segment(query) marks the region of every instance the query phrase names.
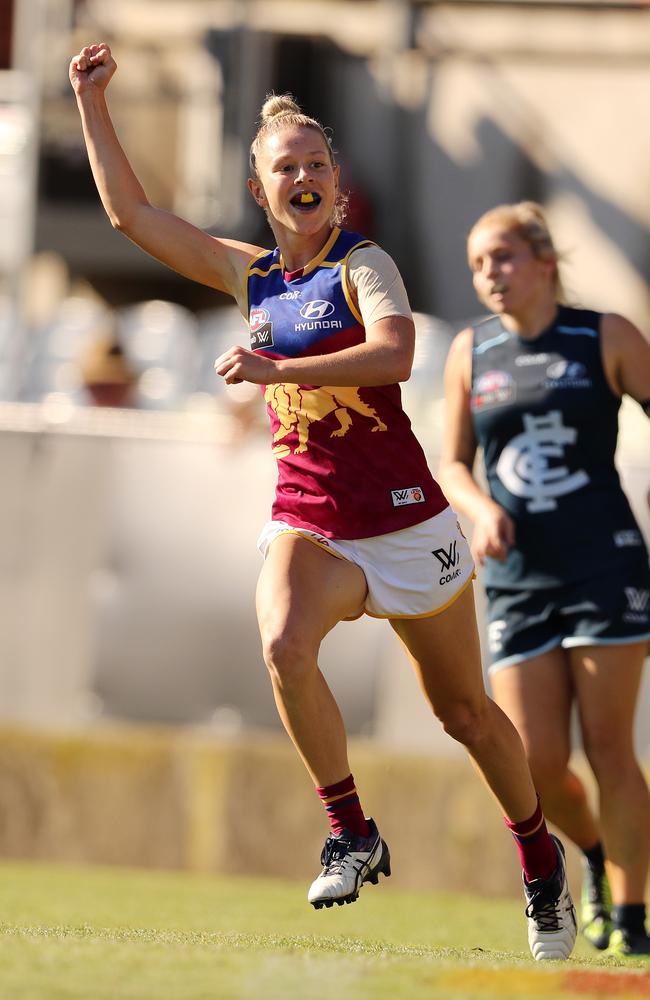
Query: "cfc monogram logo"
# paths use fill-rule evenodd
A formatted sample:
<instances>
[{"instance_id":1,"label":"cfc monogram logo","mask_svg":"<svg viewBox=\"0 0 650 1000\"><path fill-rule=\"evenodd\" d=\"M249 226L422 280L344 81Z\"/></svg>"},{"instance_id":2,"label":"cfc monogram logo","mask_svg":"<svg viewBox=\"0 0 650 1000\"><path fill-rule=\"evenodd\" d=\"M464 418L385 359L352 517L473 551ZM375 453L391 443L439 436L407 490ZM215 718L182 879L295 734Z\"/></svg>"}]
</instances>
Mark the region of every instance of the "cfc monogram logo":
<instances>
[{"instance_id":1,"label":"cfc monogram logo","mask_svg":"<svg viewBox=\"0 0 650 1000\"><path fill-rule=\"evenodd\" d=\"M561 411L551 411L541 416L523 414L523 432L511 439L500 455L496 469L498 477L511 494L527 499L526 509L532 513L554 510L557 506L557 497L573 492L589 483L589 477L585 471L580 469L572 471L563 463L567 447L575 445L577 432L574 428L563 425Z\"/></svg>"}]
</instances>

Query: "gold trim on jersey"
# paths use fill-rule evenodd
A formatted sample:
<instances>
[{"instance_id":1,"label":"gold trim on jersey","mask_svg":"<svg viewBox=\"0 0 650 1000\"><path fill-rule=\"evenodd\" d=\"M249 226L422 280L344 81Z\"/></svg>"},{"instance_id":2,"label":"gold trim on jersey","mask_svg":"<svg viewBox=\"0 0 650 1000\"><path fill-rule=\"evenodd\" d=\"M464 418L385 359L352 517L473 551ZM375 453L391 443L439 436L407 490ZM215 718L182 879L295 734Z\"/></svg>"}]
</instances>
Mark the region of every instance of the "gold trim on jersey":
<instances>
[{"instance_id":1,"label":"gold trim on jersey","mask_svg":"<svg viewBox=\"0 0 650 1000\"><path fill-rule=\"evenodd\" d=\"M372 241L368 240L362 240L351 248L341 262L341 284L346 302L351 312L360 325L363 326L363 319L357 305L354 301L348 279L348 264L351 254L361 247L374 245Z\"/></svg>"},{"instance_id":2,"label":"gold trim on jersey","mask_svg":"<svg viewBox=\"0 0 650 1000\"><path fill-rule=\"evenodd\" d=\"M325 258L331 250L341 234L341 227L334 227L327 241L317 255L303 267L301 277L312 272L319 267L330 268L341 267L341 284L346 302L352 314L359 324L363 326L363 319L352 295L348 277L348 262L351 254L361 247L377 245L371 240L362 239L347 251L346 255L333 261L326 261ZM246 309L245 317L248 322L250 307L248 289L250 275L254 274L265 279L275 269L281 270L283 275L285 271L284 259L281 253L279 260L269 265L266 270L253 266L260 258L269 254L269 250L264 249L251 259L244 274L244 298Z\"/></svg>"},{"instance_id":3,"label":"gold trim on jersey","mask_svg":"<svg viewBox=\"0 0 650 1000\"><path fill-rule=\"evenodd\" d=\"M249 322L250 308L248 288L250 275L254 273L261 277L265 277L274 269L279 267L279 264L275 263L270 266L267 271L263 271L254 267L255 263L262 257L268 255L269 249L262 249L259 253L252 257L248 264L244 273L243 283L244 287L244 302L246 309L244 316L247 323Z\"/></svg>"},{"instance_id":4,"label":"gold trim on jersey","mask_svg":"<svg viewBox=\"0 0 650 1000\"><path fill-rule=\"evenodd\" d=\"M316 269L319 265L328 266L327 264L323 264L324 259L330 251L341 233L340 227L334 227L326 242L317 255L305 265L302 269L301 277ZM284 273L285 267L283 258L281 253L280 258L280 263Z\"/></svg>"}]
</instances>

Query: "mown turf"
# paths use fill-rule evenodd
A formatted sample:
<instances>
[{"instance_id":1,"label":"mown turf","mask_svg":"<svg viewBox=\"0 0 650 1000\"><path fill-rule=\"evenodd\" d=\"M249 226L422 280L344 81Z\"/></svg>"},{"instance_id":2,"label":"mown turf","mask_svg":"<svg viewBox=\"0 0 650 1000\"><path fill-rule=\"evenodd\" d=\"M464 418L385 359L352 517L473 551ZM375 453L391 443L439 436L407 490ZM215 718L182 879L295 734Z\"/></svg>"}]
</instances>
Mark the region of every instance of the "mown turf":
<instances>
[{"instance_id":1,"label":"mown turf","mask_svg":"<svg viewBox=\"0 0 650 1000\"><path fill-rule=\"evenodd\" d=\"M522 902L394 890L388 882L365 888L357 904L316 912L305 903L305 885L254 879L230 879L114 869L0 864L0 1000L259 1000L397 1000L485 1000L489 998L530 1000L650 997L650 962L623 963L601 957L580 941L572 962L536 964L528 957Z\"/></svg>"}]
</instances>

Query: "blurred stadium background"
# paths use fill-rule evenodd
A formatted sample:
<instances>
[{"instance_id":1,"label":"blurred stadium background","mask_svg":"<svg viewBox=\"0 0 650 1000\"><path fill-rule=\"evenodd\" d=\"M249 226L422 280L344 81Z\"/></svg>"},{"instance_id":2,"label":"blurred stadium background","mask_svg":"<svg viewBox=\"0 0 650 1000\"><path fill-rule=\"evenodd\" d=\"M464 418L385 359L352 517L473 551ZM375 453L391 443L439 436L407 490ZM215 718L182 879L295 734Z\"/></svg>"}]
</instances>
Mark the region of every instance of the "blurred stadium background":
<instances>
[{"instance_id":1,"label":"blurred stadium background","mask_svg":"<svg viewBox=\"0 0 650 1000\"><path fill-rule=\"evenodd\" d=\"M89 41L108 40L120 67L108 94L118 133L151 200L216 233L270 245L270 234L245 188L247 152L259 106L268 90L291 91L308 111L332 127L352 205L351 224L375 238L395 257L405 277L420 335L414 375L404 389L407 407L435 470L441 417L441 374L450 338L478 312L465 262L465 235L477 215L498 202L532 197L544 203L565 260L565 284L574 302L624 313L649 334L650 202L650 14L645 3L536 0L259 0L0 0L0 546L0 719L4 725L95 732L113 722L194 727L219 739L279 730L255 629L253 595L259 560L254 543L269 508L275 472L257 392L243 385L227 390L213 378L212 361L225 345L246 341L243 320L225 297L175 276L110 229L89 172L67 68L70 57ZM353 735L397 752L454 755L455 748L431 721L387 626L365 620L339 627L326 641L323 661ZM632 404L623 406L619 467L648 540L650 426ZM646 678L636 730L639 750L650 759L650 687Z\"/></svg>"}]
</instances>

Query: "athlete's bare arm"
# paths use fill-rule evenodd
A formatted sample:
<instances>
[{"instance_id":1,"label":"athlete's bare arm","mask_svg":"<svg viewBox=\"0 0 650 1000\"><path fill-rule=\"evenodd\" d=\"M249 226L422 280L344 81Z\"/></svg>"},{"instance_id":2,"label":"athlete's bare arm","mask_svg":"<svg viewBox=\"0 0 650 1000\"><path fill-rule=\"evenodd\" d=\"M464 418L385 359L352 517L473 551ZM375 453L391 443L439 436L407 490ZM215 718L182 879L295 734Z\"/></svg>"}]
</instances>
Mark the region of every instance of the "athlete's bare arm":
<instances>
[{"instance_id":1,"label":"athlete's bare arm","mask_svg":"<svg viewBox=\"0 0 650 1000\"><path fill-rule=\"evenodd\" d=\"M505 559L509 546L514 542L514 525L509 515L482 490L474 478L473 469L477 445L471 418L470 403L472 330L465 329L455 337L450 349L445 369L445 420L441 459L438 477L445 494L455 509L467 515L474 523L472 550L475 559L483 565L486 555L500 560Z\"/></svg>"},{"instance_id":2,"label":"athlete's bare arm","mask_svg":"<svg viewBox=\"0 0 650 1000\"><path fill-rule=\"evenodd\" d=\"M282 382L326 386L365 386L386 385L407 380L410 376L415 346L415 330L408 300L401 277L392 259L377 246L356 251L351 255L348 273L350 293L365 329L365 343L322 356L274 360L234 346L217 359L214 369L228 382L248 381L266 384Z\"/></svg>"},{"instance_id":3,"label":"athlete's bare arm","mask_svg":"<svg viewBox=\"0 0 650 1000\"><path fill-rule=\"evenodd\" d=\"M151 204L133 171L115 133L105 99L105 91L117 67L108 45L100 43L85 47L71 61L69 69L70 81L76 95L92 172L104 207L113 226L150 254L185 276L239 298L247 263L261 248L236 241L214 238L182 219Z\"/></svg>"},{"instance_id":4,"label":"athlete's bare arm","mask_svg":"<svg viewBox=\"0 0 650 1000\"><path fill-rule=\"evenodd\" d=\"M650 417L650 344L634 324L618 314L606 314L602 320L602 343L604 368L611 388L618 395L627 394L645 407L646 414Z\"/></svg>"},{"instance_id":5,"label":"athlete's bare arm","mask_svg":"<svg viewBox=\"0 0 650 1000\"><path fill-rule=\"evenodd\" d=\"M281 382L325 386L351 386L355 387L385 385L407 380L410 375L413 357L415 333L412 319L402 316L392 316L380 320L366 328L366 342L326 355L275 360L235 345L215 360L215 370L229 384L244 381L265 384Z\"/></svg>"}]
</instances>

